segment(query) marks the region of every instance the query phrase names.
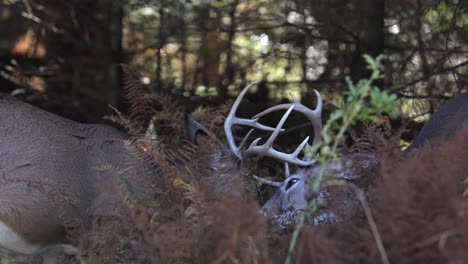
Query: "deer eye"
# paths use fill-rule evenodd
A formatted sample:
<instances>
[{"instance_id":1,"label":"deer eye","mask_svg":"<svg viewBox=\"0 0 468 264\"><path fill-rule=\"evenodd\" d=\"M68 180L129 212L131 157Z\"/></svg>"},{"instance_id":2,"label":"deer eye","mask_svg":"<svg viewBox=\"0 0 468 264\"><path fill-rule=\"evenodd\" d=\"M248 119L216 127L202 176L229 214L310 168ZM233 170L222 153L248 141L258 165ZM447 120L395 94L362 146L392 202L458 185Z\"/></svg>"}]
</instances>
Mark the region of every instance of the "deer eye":
<instances>
[{"instance_id":1,"label":"deer eye","mask_svg":"<svg viewBox=\"0 0 468 264\"><path fill-rule=\"evenodd\" d=\"M286 191L288 190L298 182L299 180L298 178L294 178L290 180L289 180L286 185L285 189Z\"/></svg>"}]
</instances>

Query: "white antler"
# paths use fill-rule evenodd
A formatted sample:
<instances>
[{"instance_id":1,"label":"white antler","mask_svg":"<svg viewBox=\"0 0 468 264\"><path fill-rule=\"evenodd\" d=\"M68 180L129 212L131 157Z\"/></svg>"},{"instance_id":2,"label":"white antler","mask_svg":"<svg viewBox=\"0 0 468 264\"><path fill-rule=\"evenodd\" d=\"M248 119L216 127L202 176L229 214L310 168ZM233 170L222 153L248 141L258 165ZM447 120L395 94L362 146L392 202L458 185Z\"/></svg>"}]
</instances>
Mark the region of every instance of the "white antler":
<instances>
[{"instance_id":1,"label":"white antler","mask_svg":"<svg viewBox=\"0 0 468 264\"><path fill-rule=\"evenodd\" d=\"M252 118L259 118L275 111L288 109L292 106L294 106L294 110L299 112L306 116L313 125L314 132L314 136L313 145L314 145L320 141L322 128L321 115L323 105L323 101L320 94L316 89L314 91L317 97L317 104L316 109L312 110L308 108L299 102L295 96L291 94L293 101L292 103L281 104L270 108L260 113Z\"/></svg>"},{"instance_id":2,"label":"white antler","mask_svg":"<svg viewBox=\"0 0 468 264\"><path fill-rule=\"evenodd\" d=\"M250 135L253 130L249 131L249 132L244 138L244 139L239 147L236 144L232 132L232 126L237 125L245 125L262 130L267 131L274 131L275 129L271 127L263 125L258 122L259 117L250 119L238 118L235 114L244 96L252 86L256 84L256 82L251 82L253 83L248 84L239 95L233 105L224 123L224 128L228 143L231 149L236 156L240 159L242 159L240 148L245 142Z\"/></svg>"},{"instance_id":3,"label":"white antler","mask_svg":"<svg viewBox=\"0 0 468 264\"><path fill-rule=\"evenodd\" d=\"M253 141L249 147L243 154L243 158L245 158L254 155L263 155L278 159L282 161L291 163L302 166L309 166L314 164L315 160L308 161L302 160L297 157L300 153L305 145L307 144L309 137L306 137L301 144L297 147L295 151L289 154L278 151L273 148L273 144L282 128L286 120L292 111L296 107L292 104L283 116L275 129L266 142L262 145L258 145L258 143L262 138L258 138Z\"/></svg>"},{"instance_id":4,"label":"white antler","mask_svg":"<svg viewBox=\"0 0 468 264\"><path fill-rule=\"evenodd\" d=\"M254 179L255 179L264 184L265 184L276 187L282 187L280 186L284 183L283 182L279 182L271 180L269 180L259 177L255 175L253 175Z\"/></svg>"},{"instance_id":5,"label":"white antler","mask_svg":"<svg viewBox=\"0 0 468 264\"><path fill-rule=\"evenodd\" d=\"M315 110L311 110L302 104L292 95L293 102L291 103L274 106L256 115L251 119L238 118L235 114L243 98L248 91L257 82L253 82L246 86L235 101L225 121L224 126L227 139L229 145L234 154L241 160L254 155L263 155L278 159L282 161L291 163L302 166L309 166L314 164L315 160L306 161L298 158L298 156L308 141L309 137L305 138L301 144L293 152L288 154L278 151L273 148L273 144L281 131L284 131L283 126L291 112L295 110L305 115L312 123L314 130L314 139L313 144L316 144L320 139L320 135L322 127L321 121L322 99L319 93L315 90L317 97L317 106ZM261 138L255 139L247 149L242 152L241 149L250 135L252 130L244 137L240 146L236 145L232 132L232 125L245 125L262 130L273 132L264 144L258 145ZM263 125L258 122L261 117L277 110L287 110L278 124L275 128Z\"/></svg>"}]
</instances>

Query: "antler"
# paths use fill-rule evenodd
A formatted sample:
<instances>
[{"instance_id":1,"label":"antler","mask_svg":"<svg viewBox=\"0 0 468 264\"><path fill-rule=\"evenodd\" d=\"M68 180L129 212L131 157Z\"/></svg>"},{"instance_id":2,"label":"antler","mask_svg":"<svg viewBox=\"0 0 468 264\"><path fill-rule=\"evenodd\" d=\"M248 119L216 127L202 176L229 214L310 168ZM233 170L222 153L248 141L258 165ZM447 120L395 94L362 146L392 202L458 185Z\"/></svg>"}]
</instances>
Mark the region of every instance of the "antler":
<instances>
[{"instance_id":1,"label":"antler","mask_svg":"<svg viewBox=\"0 0 468 264\"><path fill-rule=\"evenodd\" d=\"M258 138L253 141L249 147L243 154L244 158L249 156L256 155L263 155L278 159L287 162L302 166L309 166L314 164L315 160L308 161L302 160L297 157L300 153L305 145L307 144L309 137L306 137L293 153L288 154L278 151L273 148L273 144L282 128L286 120L292 111L295 107L294 103L289 108L283 116L277 126L273 132L264 144L258 146L258 142L262 139ZM259 114L255 117L259 118Z\"/></svg>"},{"instance_id":2,"label":"antler","mask_svg":"<svg viewBox=\"0 0 468 264\"><path fill-rule=\"evenodd\" d=\"M309 137L305 138L301 144L293 152L288 154L278 151L273 148L273 144L281 131L284 131L283 126L291 112L295 110L303 114L312 122L314 130L314 139L313 144L316 144L320 139L320 135L322 127L321 122L322 99L319 93L315 90L317 97L317 106L315 110L311 110L299 102L296 97L292 96L293 103L277 105L266 110L256 115L251 119L236 118L235 114L242 99L248 91L256 82L253 82L246 86L235 101L225 121L224 126L225 132L229 146L236 156L241 160L246 157L254 155L263 155L278 159L287 162L302 166L309 166L314 164L315 160L306 161L298 158L298 156L308 141ZM237 124L250 126L259 129L273 132L264 144L258 145L261 138L258 138L253 141L247 150L242 153L240 149L245 144L246 140L250 135L252 130L244 137L240 146L236 145L232 132L232 126ZM258 120L265 115L278 110L286 110L287 110L276 127L274 128L260 124Z\"/></svg>"},{"instance_id":3,"label":"antler","mask_svg":"<svg viewBox=\"0 0 468 264\"><path fill-rule=\"evenodd\" d=\"M314 136L313 145L314 145L320 141L322 128L321 115L323 103L322 97L318 91L314 89L314 91L317 97L317 104L316 109L312 110L300 103L294 95L290 94L293 99L292 103L281 104L267 109L252 118L259 118L275 111L288 109L292 106L294 106L294 110L299 112L306 116L313 125L314 132Z\"/></svg>"},{"instance_id":4,"label":"antler","mask_svg":"<svg viewBox=\"0 0 468 264\"><path fill-rule=\"evenodd\" d=\"M235 114L244 96L252 86L258 82L253 82L248 84L239 95L233 105L224 123L224 128L228 143L231 149L236 156L240 159L242 159L242 157L240 149L250 135L253 130L249 131L249 132L244 138L240 146L238 147L235 142L234 138L232 134L232 126L237 125L245 125L262 130L267 131L274 131L275 129L271 127L263 125L258 122L259 117L250 119L238 118Z\"/></svg>"},{"instance_id":5,"label":"antler","mask_svg":"<svg viewBox=\"0 0 468 264\"><path fill-rule=\"evenodd\" d=\"M264 184L265 184L276 187L282 187L280 186L284 183L283 182L273 181L274 180L269 180L259 177L255 175L253 175L254 179L255 179Z\"/></svg>"},{"instance_id":6,"label":"antler","mask_svg":"<svg viewBox=\"0 0 468 264\"><path fill-rule=\"evenodd\" d=\"M252 175L254 179L262 183L262 184L266 184L277 188L281 187L284 181L278 182L280 181L275 181L262 178L255 175ZM284 162L285 168L285 179L286 179L290 176L289 165L287 162Z\"/></svg>"}]
</instances>

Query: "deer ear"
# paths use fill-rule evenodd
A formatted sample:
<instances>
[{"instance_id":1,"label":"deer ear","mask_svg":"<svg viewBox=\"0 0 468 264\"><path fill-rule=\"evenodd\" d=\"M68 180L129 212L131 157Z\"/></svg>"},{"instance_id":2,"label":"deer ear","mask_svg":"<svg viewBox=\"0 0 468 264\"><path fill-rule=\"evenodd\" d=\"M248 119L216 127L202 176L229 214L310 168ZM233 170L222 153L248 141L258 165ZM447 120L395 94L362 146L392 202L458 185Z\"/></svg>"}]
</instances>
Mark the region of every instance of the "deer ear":
<instances>
[{"instance_id":1,"label":"deer ear","mask_svg":"<svg viewBox=\"0 0 468 264\"><path fill-rule=\"evenodd\" d=\"M192 118L190 114L186 113L184 113L184 120L186 135L187 138L192 144L197 145L199 141L199 138L203 137L207 137L209 134L208 130L203 126Z\"/></svg>"}]
</instances>

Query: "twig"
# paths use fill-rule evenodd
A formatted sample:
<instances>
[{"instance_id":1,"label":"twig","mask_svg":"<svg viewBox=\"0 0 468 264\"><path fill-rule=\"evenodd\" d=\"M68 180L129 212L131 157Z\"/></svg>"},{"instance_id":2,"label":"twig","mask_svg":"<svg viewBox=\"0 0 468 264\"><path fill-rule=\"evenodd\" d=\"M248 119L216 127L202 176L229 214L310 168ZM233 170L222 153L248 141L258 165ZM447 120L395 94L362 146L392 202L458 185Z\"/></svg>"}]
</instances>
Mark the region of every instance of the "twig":
<instances>
[{"instance_id":1,"label":"twig","mask_svg":"<svg viewBox=\"0 0 468 264\"><path fill-rule=\"evenodd\" d=\"M372 231L375 240L382 260L382 263L386 264L390 264L381 236L379 232L371 211L369 206L366 200L362 190L358 188L355 184L348 182L346 183L352 188L361 204L363 208Z\"/></svg>"},{"instance_id":2,"label":"twig","mask_svg":"<svg viewBox=\"0 0 468 264\"><path fill-rule=\"evenodd\" d=\"M335 185L346 185L350 187L354 192L357 198L360 202L365 214L369 224L377 246L381 257L382 263L386 264L390 264L381 236L378 230L377 225L374 219L370 208L367 202L363 191L353 183L343 180L332 180L327 182L326 186Z\"/></svg>"}]
</instances>

